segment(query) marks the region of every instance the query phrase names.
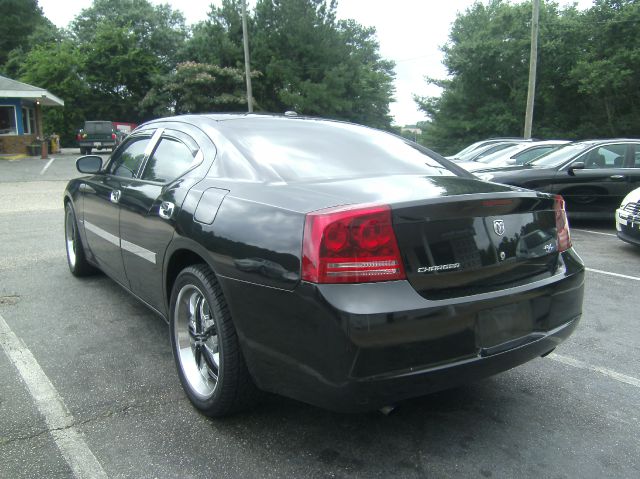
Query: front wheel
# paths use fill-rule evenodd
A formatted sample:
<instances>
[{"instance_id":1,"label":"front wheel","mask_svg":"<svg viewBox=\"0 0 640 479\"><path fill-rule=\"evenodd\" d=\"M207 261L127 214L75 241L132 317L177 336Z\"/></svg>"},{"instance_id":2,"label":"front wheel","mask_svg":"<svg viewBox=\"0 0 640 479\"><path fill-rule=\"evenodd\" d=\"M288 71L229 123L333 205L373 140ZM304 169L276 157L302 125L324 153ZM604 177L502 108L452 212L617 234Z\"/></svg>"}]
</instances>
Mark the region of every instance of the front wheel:
<instances>
[{"instance_id":1,"label":"front wheel","mask_svg":"<svg viewBox=\"0 0 640 479\"><path fill-rule=\"evenodd\" d=\"M78 277L87 276L96 272L96 269L87 261L79 233L73 208L68 201L65 205L65 242L68 265L70 270L73 275Z\"/></svg>"},{"instance_id":2,"label":"front wheel","mask_svg":"<svg viewBox=\"0 0 640 479\"><path fill-rule=\"evenodd\" d=\"M213 417L222 417L252 406L259 394L248 371L240 347L238 337L220 286L211 270L204 263L185 268L178 276L172 288L170 311L170 330L173 353L182 386L193 405L205 415Z\"/></svg>"}]
</instances>

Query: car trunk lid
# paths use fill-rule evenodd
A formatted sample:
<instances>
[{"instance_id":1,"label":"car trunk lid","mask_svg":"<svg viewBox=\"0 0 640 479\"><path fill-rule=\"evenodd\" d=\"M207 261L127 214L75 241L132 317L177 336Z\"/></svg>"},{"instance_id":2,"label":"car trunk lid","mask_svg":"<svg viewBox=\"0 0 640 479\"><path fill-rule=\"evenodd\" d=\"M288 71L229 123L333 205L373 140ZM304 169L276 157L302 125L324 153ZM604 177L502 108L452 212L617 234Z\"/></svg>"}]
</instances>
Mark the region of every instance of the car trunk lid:
<instances>
[{"instance_id":1,"label":"car trunk lid","mask_svg":"<svg viewBox=\"0 0 640 479\"><path fill-rule=\"evenodd\" d=\"M427 299L441 299L485 293L550 277L556 270L558 262L556 221L554 207L554 197L535 193L513 193L507 194L480 194L443 198L436 202L419 202L393 206L393 221L408 280L417 292Z\"/></svg>"}]
</instances>

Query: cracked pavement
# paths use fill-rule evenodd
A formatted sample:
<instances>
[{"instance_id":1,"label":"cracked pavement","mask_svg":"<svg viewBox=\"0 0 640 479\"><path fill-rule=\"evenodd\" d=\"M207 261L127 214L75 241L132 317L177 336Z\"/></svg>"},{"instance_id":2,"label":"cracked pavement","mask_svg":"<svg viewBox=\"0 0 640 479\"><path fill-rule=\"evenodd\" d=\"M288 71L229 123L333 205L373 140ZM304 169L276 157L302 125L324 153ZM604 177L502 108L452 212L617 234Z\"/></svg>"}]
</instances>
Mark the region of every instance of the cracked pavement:
<instances>
[{"instance_id":1,"label":"cracked pavement","mask_svg":"<svg viewBox=\"0 0 640 479\"><path fill-rule=\"evenodd\" d=\"M7 206L0 214L0 314L32 353L62 399L84 439L109 478L308 477L536 477L624 478L640 476L639 389L596 372L542 358L487 380L403 403L389 418L377 413L353 415L335 414L280 397L268 396L256 410L224 420L209 420L196 412L183 394L175 371L166 324L106 277L100 275L81 280L69 275L64 251L62 193L66 180L76 175L73 154L61 155L42 176L40 172L46 161L33 159L0 163L0 202ZM556 353L636 378L640 378L640 333L635 299L640 295L640 282L587 273L584 316L576 332ZM66 478L74 477L15 367L0 348L0 478ZM589 267L640 277L640 250L609 236L593 234L585 230L614 233L611 223L576 223L572 234L575 247Z\"/></svg>"}]
</instances>

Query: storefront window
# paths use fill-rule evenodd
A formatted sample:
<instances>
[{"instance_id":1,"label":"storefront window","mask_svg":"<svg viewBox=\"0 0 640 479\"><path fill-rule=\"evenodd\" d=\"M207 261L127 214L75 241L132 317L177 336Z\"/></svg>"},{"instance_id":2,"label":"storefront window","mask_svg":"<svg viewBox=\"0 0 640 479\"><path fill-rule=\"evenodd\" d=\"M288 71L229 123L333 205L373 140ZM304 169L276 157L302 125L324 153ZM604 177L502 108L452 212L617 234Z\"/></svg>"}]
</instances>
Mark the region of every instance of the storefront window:
<instances>
[{"instance_id":1,"label":"storefront window","mask_svg":"<svg viewBox=\"0 0 640 479\"><path fill-rule=\"evenodd\" d=\"M17 135L16 116L15 106L5 106L0 106L0 135Z\"/></svg>"},{"instance_id":2,"label":"storefront window","mask_svg":"<svg viewBox=\"0 0 640 479\"><path fill-rule=\"evenodd\" d=\"M23 130L24 134L35 134L35 113L33 108L23 107L22 112Z\"/></svg>"}]
</instances>

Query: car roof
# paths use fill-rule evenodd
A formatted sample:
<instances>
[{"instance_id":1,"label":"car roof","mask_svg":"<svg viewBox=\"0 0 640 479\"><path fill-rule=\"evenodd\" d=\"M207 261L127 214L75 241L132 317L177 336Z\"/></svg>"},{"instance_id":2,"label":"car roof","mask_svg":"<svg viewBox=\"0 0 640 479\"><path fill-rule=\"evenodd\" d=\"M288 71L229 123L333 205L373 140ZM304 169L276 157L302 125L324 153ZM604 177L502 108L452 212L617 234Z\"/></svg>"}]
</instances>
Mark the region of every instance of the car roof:
<instances>
[{"instance_id":1,"label":"car roof","mask_svg":"<svg viewBox=\"0 0 640 479\"><path fill-rule=\"evenodd\" d=\"M145 123L145 125L150 125L157 122L176 121L190 123L197 126L205 124L218 123L218 124L225 123L225 126L230 126L232 123L248 121L246 122L263 121L271 122L280 121L297 121L302 120L326 123L339 123L356 125L357 124L339 120L335 120L331 119L292 114L254 113L209 113L205 114L189 114L170 117L159 118ZM369 128L363 125L357 125L366 128Z\"/></svg>"},{"instance_id":2,"label":"car roof","mask_svg":"<svg viewBox=\"0 0 640 479\"><path fill-rule=\"evenodd\" d=\"M607 139L598 139L580 140L572 142L574 144L589 144L594 145L611 143L628 142L640 142L640 139L636 138L611 138Z\"/></svg>"}]
</instances>

